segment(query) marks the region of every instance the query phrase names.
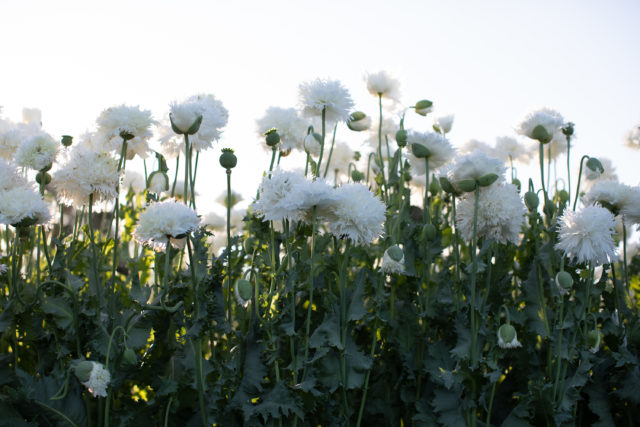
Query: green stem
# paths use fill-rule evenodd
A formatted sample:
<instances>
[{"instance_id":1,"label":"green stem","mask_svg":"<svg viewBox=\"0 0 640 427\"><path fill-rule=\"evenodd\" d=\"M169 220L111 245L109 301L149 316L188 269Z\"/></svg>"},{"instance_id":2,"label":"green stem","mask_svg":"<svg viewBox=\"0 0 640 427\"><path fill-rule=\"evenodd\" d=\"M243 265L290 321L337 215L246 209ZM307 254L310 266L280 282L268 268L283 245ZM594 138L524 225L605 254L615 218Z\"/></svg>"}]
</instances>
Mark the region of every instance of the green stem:
<instances>
[{"instance_id":1,"label":"green stem","mask_svg":"<svg viewBox=\"0 0 640 427\"><path fill-rule=\"evenodd\" d=\"M471 277L470 316L472 336L471 349L471 366L476 367L478 355L477 348L477 336L478 332L476 322L476 308L475 306L476 290L477 260L476 251L477 239L478 217L479 195L479 186L476 186L475 193L473 235L471 245L472 272Z\"/></svg>"},{"instance_id":2,"label":"green stem","mask_svg":"<svg viewBox=\"0 0 640 427\"><path fill-rule=\"evenodd\" d=\"M271 172L273 169L273 167L276 155L277 149L275 145L273 148L272 146L272 155L269 168L269 172Z\"/></svg>"},{"instance_id":3,"label":"green stem","mask_svg":"<svg viewBox=\"0 0 640 427\"><path fill-rule=\"evenodd\" d=\"M227 232L227 287L227 319L229 324L231 325L232 316L231 309L231 281L232 277L231 272L231 226L230 222L231 212L231 169L226 169L227 179L227 201L226 205L227 220L226 224ZM273 156L272 158L272 164L273 162ZM275 156L275 149L274 154Z\"/></svg>"},{"instance_id":4,"label":"green stem","mask_svg":"<svg viewBox=\"0 0 640 427\"><path fill-rule=\"evenodd\" d=\"M184 134L185 146L185 170L183 190L183 201L185 205L189 206L188 199L188 188L190 180L189 165L189 157L191 153L189 145L189 139L187 134Z\"/></svg>"},{"instance_id":5,"label":"green stem","mask_svg":"<svg viewBox=\"0 0 640 427\"><path fill-rule=\"evenodd\" d=\"M548 197L547 190L545 185L544 176L544 145L541 141L539 144L539 161L540 165L541 181L543 191L545 199L545 204L547 203Z\"/></svg>"},{"instance_id":6,"label":"green stem","mask_svg":"<svg viewBox=\"0 0 640 427\"><path fill-rule=\"evenodd\" d=\"M113 340L115 334L118 330L122 330L123 337L127 336L126 330L121 326L117 326L112 332L109 339L108 347L106 357L105 368L108 372L110 357L110 353ZM109 427L109 418L111 395L111 386L108 391L105 404L104 425L105 427Z\"/></svg>"},{"instance_id":7,"label":"green stem","mask_svg":"<svg viewBox=\"0 0 640 427\"><path fill-rule=\"evenodd\" d=\"M589 158L589 156L585 155L581 158L580 162L579 173L577 185L575 198L573 206L573 210L575 211L580 192L580 187L582 175L583 165L584 160Z\"/></svg>"},{"instance_id":8,"label":"green stem","mask_svg":"<svg viewBox=\"0 0 640 427\"><path fill-rule=\"evenodd\" d=\"M571 196L571 179L570 158L570 151L571 143L570 145L571 138L572 137L568 135L566 136L567 142L567 179L568 177L567 186L568 198L570 204Z\"/></svg>"},{"instance_id":9,"label":"green stem","mask_svg":"<svg viewBox=\"0 0 640 427\"><path fill-rule=\"evenodd\" d=\"M326 178L329 168L335 143L335 139L337 127L337 124L335 124L333 132L332 141L329 153L327 158L327 162L324 173L323 178Z\"/></svg>"},{"instance_id":10,"label":"green stem","mask_svg":"<svg viewBox=\"0 0 640 427\"><path fill-rule=\"evenodd\" d=\"M316 169L315 177L318 177L320 175L322 159L323 157L324 148L326 132L326 106L322 111L321 119L322 123L321 140L321 145L319 157Z\"/></svg>"},{"instance_id":11,"label":"green stem","mask_svg":"<svg viewBox=\"0 0 640 427\"><path fill-rule=\"evenodd\" d=\"M314 205L312 215L312 234L310 246L310 265L309 288L309 302L307 310L307 314L305 328L304 353L304 363L302 376L302 380L304 380L306 375L309 346L309 338L311 318L313 304L314 282L314 259L313 261L314 254L315 238L317 231L317 207Z\"/></svg>"},{"instance_id":12,"label":"green stem","mask_svg":"<svg viewBox=\"0 0 640 427\"><path fill-rule=\"evenodd\" d=\"M179 167L179 160L180 158L179 153L178 156L176 158L176 162L174 178L171 190L171 197L173 198L175 194L175 190L176 186L178 173Z\"/></svg>"},{"instance_id":13,"label":"green stem","mask_svg":"<svg viewBox=\"0 0 640 427\"><path fill-rule=\"evenodd\" d=\"M382 93L378 93L379 107L379 116L378 139L378 148L377 153L378 157L378 161L382 176L383 184L383 192L385 204L388 202L388 198L386 181L384 167L384 163L382 155L382 128L383 124L382 103Z\"/></svg>"}]
</instances>

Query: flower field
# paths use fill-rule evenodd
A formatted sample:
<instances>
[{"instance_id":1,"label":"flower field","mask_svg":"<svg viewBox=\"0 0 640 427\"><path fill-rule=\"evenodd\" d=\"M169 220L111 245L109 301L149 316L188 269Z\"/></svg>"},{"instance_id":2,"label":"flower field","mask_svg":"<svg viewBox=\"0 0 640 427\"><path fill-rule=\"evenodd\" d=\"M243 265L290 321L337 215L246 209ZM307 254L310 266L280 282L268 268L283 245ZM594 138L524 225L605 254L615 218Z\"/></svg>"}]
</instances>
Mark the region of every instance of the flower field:
<instances>
[{"instance_id":1,"label":"flower field","mask_svg":"<svg viewBox=\"0 0 640 427\"><path fill-rule=\"evenodd\" d=\"M632 236L640 220L640 187L618 182L612 165L573 148L575 126L549 107L530 112L515 125L513 136L498 137L494 146L475 141L456 148L449 139L454 116L435 116L433 101L422 99L409 106L398 105L399 82L384 72L367 74L365 82L379 112L371 116L357 110L347 89L338 80L320 79L300 84L298 108L270 107L255 124L264 150L264 175L247 210L238 215L234 168L244 160L218 143L230 114L214 95L199 95L171 103L166 120L155 120L149 111L124 105L107 108L96 120L94 132L56 140L41 128L39 110L25 110L23 123L0 120L0 425L145 426L255 426L412 426L635 425L640 413L640 259ZM201 211L202 170L201 151L219 150L219 167L226 170L225 217ZM356 151L335 138L337 128L345 129L366 148ZM434 131L420 132L404 127L408 114L430 123ZM518 169L534 164L536 177L518 180ZM638 129L629 133L629 146L640 147ZM570 164L572 148L582 156L577 164ZM131 167L144 163L144 176Z\"/></svg>"}]
</instances>

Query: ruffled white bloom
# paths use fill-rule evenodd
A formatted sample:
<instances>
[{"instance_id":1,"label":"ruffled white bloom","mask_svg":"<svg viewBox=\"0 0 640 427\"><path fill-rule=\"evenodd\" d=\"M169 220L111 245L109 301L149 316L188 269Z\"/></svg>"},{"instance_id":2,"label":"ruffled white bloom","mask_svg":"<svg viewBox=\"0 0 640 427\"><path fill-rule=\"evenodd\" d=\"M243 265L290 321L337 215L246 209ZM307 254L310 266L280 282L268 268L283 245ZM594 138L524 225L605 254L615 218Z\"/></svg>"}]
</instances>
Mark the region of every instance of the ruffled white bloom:
<instances>
[{"instance_id":1,"label":"ruffled white bloom","mask_svg":"<svg viewBox=\"0 0 640 427\"><path fill-rule=\"evenodd\" d=\"M354 104L348 91L338 80L318 79L311 82L304 82L299 85L299 102L304 116L313 117L321 116L323 109L325 112L325 119L330 122L346 122L349 117L349 112L352 108Z\"/></svg>"},{"instance_id":2,"label":"ruffled white bloom","mask_svg":"<svg viewBox=\"0 0 640 427\"><path fill-rule=\"evenodd\" d=\"M258 190L259 195L259 199L254 202L251 209L257 216L263 218L264 221L280 221L284 219L297 220L300 218L300 214L301 206L304 200L304 187L306 183L306 179L301 174L294 172L282 170L278 168L269 173L263 180Z\"/></svg>"},{"instance_id":3,"label":"ruffled white bloom","mask_svg":"<svg viewBox=\"0 0 640 427\"><path fill-rule=\"evenodd\" d=\"M628 133L625 140L627 148L628 147L634 149L640 149L640 126L636 126L631 130Z\"/></svg>"},{"instance_id":4,"label":"ruffled white bloom","mask_svg":"<svg viewBox=\"0 0 640 427\"><path fill-rule=\"evenodd\" d=\"M400 89L400 82L396 79L392 78L386 71L380 71L376 73L370 73L365 76L365 78L367 85L367 89L372 95L379 96L399 102L400 94L399 87Z\"/></svg>"},{"instance_id":5,"label":"ruffled white bloom","mask_svg":"<svg viewBox=\"0 0 640 427\"><path fill-rule=\"evenodd\" d=\"M520 162L524 164L528 164L532 158L533 152L515 139L516 138L506 136L496 138L496 144L494 152L496 157L505 162L509 162L511 160Z\"/></svg>"},{"instance_id":6,"label":"ruffled white bloom","mask_svg":"<svg viewBox=\"0 0 640 427\"><path fill-rule=\"evenodd\" d=\"M517 334L514 327L509 324L504 324L500 326L497 332L498 344L501 348L506 349L510 349L517 348L522 346L517 338Z\"/></svg>"},{"instance_id":7,"label":"ruffled white bloom","mask_svg":"<svg viewBox=\"0 0 640 427\"><path fill-rule=\"evenodd\" d=\"M81 383L86 387L93 397L107 397L107 393L106 390L110 383L111 377L109 371L100 363L94 362L90 362L94 365L89 375L88 381Z\"/></svg>"},{"instance_id":8,"label":"ruffled white bloom","mask_svg":"<svg viewBox=\"0 0 640 427\"><path fill-rule=\"evenodd\" d=\"M67 206L74 205L78 207L89 203L90 196L93 195L93 201L100 209L100 205L113 200L117 195L117 190L119 183L120 175L118 171L118 160L108 153L94 151L81 145L76 145L68 152L66 160L54 174L52 180L58 192L57 197L59 202Z\"/></svg>"},{"instance_id":9,"label":"ruffled white bloom","mask_svg":"<svg viewBox=\"0 0 640 427\"><path fill-rule=\"evenodd\" d=\"M340 186L335 191L338 197L327 210L323 210L321 219L327 221L329 232L338 238L350 238L355 245L368 244L383 234L386 209L384 203L377 197L363 184L353 183Z\"/></svg>"},{"instance_id":10,"label":"ruffled white bloom","mask_svg":"<svg viewBox=\"0 0 640 427\"><path fill-rule=\"evenodd\" d=\"M583 201L586 205L598 203L604 207L609 208L616 214L622 214L627 224L640 223L640 187L632 187L616 181L610 180L598 180L583 197Z\"/></svg>"},{"instance_id":11,"label":"ruffled white bloom","mask_svg":"<svg viewBox=\"0 0 640 427\"><path fill-rule=\"evenodd\" d=\"M40 126L32 123L28 124L15 124L4 120L1 127L0 125L0 157L9 160L13 160L15 154L22 142L38 134L42 133Z\"/></svg>"},{"instance_id":12,"label":"ruffled white bloom","mask_svg":"<svg viewBox=\"0 0 640 427\"><path fill-rule=\"evenodd\" d=\"M22 108L22 119L23 123L28 124L33 124L39 127L43 126L42 125L42 113L40 109L36 108Z\"/></svg>"},{"instance_id":13,"label":"ruffled white bloom","mask_svg":"<svg viewBox=\"0 0 640 427\"><path fill-rule=\"evenodd\" d=\"M504 244L510 242L517 244L520 239L520 233L525 220L526 208L520 197L515 185L508 183L500 183L495 185L480 188L477 217L477 236L495 240ZM463 239L470 241L473 236L475 193L468 193L458 204L456 225Z\"/></svg>"},{"instance_id":14,"label":"ruffled white bloom","mask_svg":"<svg viewBox=\"0 0 640 427\"><path fill-rule=\"evenodd\" d=\"M558 130L564 125L564 118L556 111L546 107L534 111L527 114L521 122L516 127L516 132L535 140L534 131L540 125L546 132L550 140Z\"/></svg>"},{"instance_id":15,"label":"ruffled white bloom","mask_svg":"<svg viewBox=\"0 0 640 427\"><path fill-rule=\"evenodd\" d=\"M451 131L455 116L452 114L448 115L442 115L434 117L434 123L433 128L438 132L443 134L447 134Z\"/></svg>"},{"instance_id":16,"label":"ruffled white bloom","mask_svg":"<svg viewBox=\"0 0 640 427\"><path fill-rule=\"evenodd\" d=\"M139 216L138 223L134 231L134 237L136 241L149 246L158 251L162 251L166 250L167 243L171 242L172 246L178 246L174 240L184 238L187 233L197 229L200 225L200 220L194 210L187 206L174 200L168 200L149 205Z\"/></svg>"},{"instance_id":17,"label":"ruffled white bloom","mask_svg":"<svg viewBox=\"0 0 640 427\"><path fill-rule=\"evenodd\" d=\"M279 151L287 152L293 149L303 150L303 143L307 130L307 125L305 121L300 118L296 109L292 108L287 109L273 106L268 108L263 117L256 121L258 135L263 139L266 132L273 128L277 129L280 139ZM271 147L263 143L262 147L271 152Z\"/></svg>"},{"instance_id":18,"label":"ruffled white bloom","mask_svg":"<svg viewBox=\"0 0 640 427\"><path fill-rule=\"evenodd\" d=\"M21 225L45 224L50 220L51 216L47 205L38 191L28 185L24 185L6 190L0 192L0 223L12 225L16 226Z\"/></svg>"},{"instance_id":19,"label":"ruffled white bloom","mask_svg":"<svg viewBox=\"0 0 640 427\"><path fill-rule=\"evenodd\" d=\"M22 186L26 185L26 181L24 177L18 173L17 167L12 163L0 158L0 191L4 191L13 188L17 186Z\"/></svg>"},{"instance_id":20,"label":"ruffled white bloom","mask_svg":"<svg viewBox=\"0 0 640 427\"><path fill-rule=\"evenodd\" d=\"M456 158L448 178L454 184L463 180L476 180L485 175L492 173L497 174L502 179L503 174L506 169L503 162L496 158L489 156L483 152L475 149L473 152Z\"/></svg>"},{"instance_id":21,"label":"ruffled white bloom","mask_svg":"<svg viewBox=\"0 0 640 427\"><path fill-rule=\"evenodd\" d=\"M113 151L119 155L122 150L123 141L122 134L125 133L134 137L127 141L127 148L126 159L132 159L136 154L143 158L147 157L150 150L148 144L149 139L152 135L151 126L154 122L151 117L151 112L147 110L142 110L137 106L133 107L122 105L121 106L111 107L103 111L96 120L97 126L97 137L104 144L102 149L108 151Z\"/></svg>"},{"instance_id":22,"label":"ruffled white bloom","mask_svg":"<svg viewBox=\"0 0 640 427\"><path fill-rule=\"evenodd\" d=\"M124 174L122 186L126 191L131 190L135 193L142 193L146 189L146 185L145 181L144 176L140 173L131 169L127 169Z\"/></svg>"},{"instance_id":23,"label":"ruffled white bloom","mask_svg":"<svg viewBox=\"0 0 640 427\"><path fill-rule=\"evenodd\" d=\"M438 133L432 132L421 133L412 131L408 134L407 143L409 148L407 151L407 157L415 174L420 176L426 174L426 164L424 158L417 158L413 153L411 149L411 144L420 144L427 148L430 153L429 158L429 167L431 171L439 168L450 162L455 154L455 150L446 137Z\"/></svg>"},{"instance_id":24,"label":"ruffled white bloom","mask_svg":"<svg viewBox=\"0 0 640 427\"><path fill-rule=\"evenodd\" d=\"M19 146L15 154L15 160L18 165L36 170L40 170L50 165L54 162L60 148L60 144L49 135L42 132L25 140Z\"/></svg>"},{"instance_id":25,"label":"ruffled white bloom","mask_svg":"<svg viewBox=\"0 0 640 427\"><path fill-rule=\"evenodd\" d=\"M184 152L184 141L183 136L175 133L172 129L167 118L167 120L156 126L155 131L155 135L160 144L158 151L167 159L175 159Z\"/></svg>"},{"instance_id":26,"label":"ruffled white bloom","mask_svg":"<svg viewBox=\"0 0 640 427\"><path fill-rule=\"evenodd\" d=\"M611 262L616 259L616 250L614 241L612 237L615 225L614 215L606 209L599 206L588 206L579 211L565 210L563 215L560 219L559 240L555 247L560 250L568 257L575 260L579 263L589 262L597 265Z\"/></svg>"},{"instance_id":27,"label":"ruffled white bloom","mask_svg":"<svg viewBox=\"0 0 640 427\"><path fill-rule=\"evenodd\" d=\"M404 265L404 255L403 251L399 247L394 245L390 247L385 250L383 257L381 266L380 271L385 274L404 274L405 270Z\"/></svg>"},{"instance_id":28,"label":"ruffled white bloom","mask_svg":"<svg viewBox=\"0 0 640 427\"><path fill-rule=\"evenodd\" d=\"M200 151L208 149L212 147L212 142L219 140L222 133L222 128L228 123L228 112L221 102L212 95L201 94L192 96L182 103L171 103L171 117L175 126L183 132L187 131L200 115L203 118L198 132L189 136L189 141L195 151Z\"/></svg>"}]
</instances>

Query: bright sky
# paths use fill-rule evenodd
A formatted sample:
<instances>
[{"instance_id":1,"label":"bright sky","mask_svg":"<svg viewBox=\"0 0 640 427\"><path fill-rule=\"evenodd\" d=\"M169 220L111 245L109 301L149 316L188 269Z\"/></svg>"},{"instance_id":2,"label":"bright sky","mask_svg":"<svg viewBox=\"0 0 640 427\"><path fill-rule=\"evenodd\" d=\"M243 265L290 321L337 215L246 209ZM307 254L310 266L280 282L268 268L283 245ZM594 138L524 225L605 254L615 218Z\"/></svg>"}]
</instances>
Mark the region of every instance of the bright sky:
<instances>
[{"instance_id":1,"label":"bright sky","mask_svg":"<svg viewBox=\"0 0 640 427\"><path fill-rule=\"evenodd\" d=\"M97 115L105 108L123 103L151 110L158 120L168 113L168 103L198 93L211 93L223 102L230 114L229 124L216 148L203 157L198 177L201 199L215 198L225 190L225 174L217 162L221 147L234 147L240 161L232 179L250 199L269 160L255 131L255 122L269 106L296 107L298 83L320 77L340 80L350 91L357 108L375 116L377 102L366 90L363 73L386 70L402 82L403 103L407 106L424 97L433 101L437 113L454 113L456 117L450 137L458 146L472 137L493 144L496 136L513 135L513 127L529 110L548 105L576 124L577 136L571 158L575 165L582 154L612 158L621 181L637 186L640 176L637 170L640 152L623 147L626 132L640 123L640 1L621 1L497 1L333 1L195 1L51 1L3 0L0 6L0 39L3 43L0 88L0 104L5 118L20 120L22 107L37 107L43 111L44 128L56 137L66 133L77 136L94 126ZM425 131L432 121L412 115L409 126ZM338 129L338 139L350 132L344 127Z\"/></svg>"}]
</instances>

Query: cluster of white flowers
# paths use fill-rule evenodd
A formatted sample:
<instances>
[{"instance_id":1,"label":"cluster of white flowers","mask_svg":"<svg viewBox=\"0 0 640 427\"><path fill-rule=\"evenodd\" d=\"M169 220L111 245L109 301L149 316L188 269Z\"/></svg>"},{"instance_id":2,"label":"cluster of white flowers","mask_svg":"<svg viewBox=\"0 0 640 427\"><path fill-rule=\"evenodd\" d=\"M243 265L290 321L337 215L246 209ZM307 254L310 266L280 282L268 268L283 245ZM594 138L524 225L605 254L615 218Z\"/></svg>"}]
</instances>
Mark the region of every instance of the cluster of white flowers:
<instances>
[{"instance_id":1,"label":"cluster of white flowers","mask_svg":"<svg viewBox=\"0 0 640 427\"><path fill-rule=\"evenodd\" d=\"M59 202L67 206L74 205L78 207L89 204L91 194L98 208L104 203L112 201L117 195L120 176L118 170L118 161L110 153L98 152L80 143L69 150L63 163L53 176L53 181L58 192L57 197Z\"/></svg>"},{"instance_id":2,"label":"cluster of white flowers","mask_svg":"<svg viewBox=\"0 0 640 427\"><path fill-rule=\"evenodd\" d=\"M478 237L493 239L501 243L511 242L515 244L519 242L521 229L525 221L526 209L515 185L508 183L500 183L481 188L479 192L477 219L477 229ZM475 198L475 193L469 193L459 202L457 213L457 226L461 236L468 241L473 237Z\"/></svg>"},{"instance_id":3,"label":"cluster of white flowers","mask_svg":"<svg viewBox=\"0 0 640 427\"><path fill-rule=\"evenodd\" d=\"M170 111L171 118L175 126L185 134L198 118L202 115L202 121L198 130L195 134L189 136L189 140L195 151L202 151L211 148L213 141L217 141L220 137L222 133L222 128L228 123L228 112L221 102L210 94L201 94L192 96L183 102L179 103L175 102L171 104Z\"/></svg>"},{"instance_id":4,"label":"cluster of white flowers","mask_svg":"<svg viewBox=\"0 0 640 427\"><path fill-rule=\"evenodd\" d=\"M299 85L299 102L304 116L313 117L321 116L323 109L325 112L325 119L329 122L346 122L349 118L349 114L354 104L348 91L338 80L317 79L311 82L305 82Z\"/></svg>"},{"instance_id":5,"label":"cluster of white flowers","mask_svg":"<svg viewBox=\"0 0 640 427\"><path fill-rule=\"evenodd\" d=\"M127 149L126 156L128 160L132 159L136 154L143 158L147 157L150 151L148 141L152 135L151 126L154 122L151 117L151 112L147 110L142 110L137 106L133 107L122 105L121 106L111 107L103 111L96 120L97 126L97 136L102 146L102 150L109 151L113 151L119 155L122 150L123 144L123 135L127 140Z\"/></svg>"},{"instance_id":6,"label":"cluster of white flowers","mask_svg":"<svg viewBox=\"0 0 640 427\"><path fill-rule=\"evenodd\" d=\"M413 144L419 144L427 148L430 153L428 157L430 170L433 171L451 161L455 153L455 150L447 138L441 134L433 132L426 132L424 133L411 131L408 135L407 142L410 147ZM417 158L411 150L407 150L407 157L411 166L412 170L415 174L420 176L426 174L426 164L424 158Z\"/></svg>"},{"instance_id":7,"label":"cluster of white flowers","mask_svg":"<svg viewBox=\"0 0 640 427\"><path fill-rule=\"evenodd\" d=\"M560 250L568 257L575 260L579 263L590 263L598 265L614 261L616 257L616 247L612 236L614 232L615 222L613 214L606 209L599 206L588 206L579 211L565 210L563 215L560 219L560 225L558 237L559 240L555 247Z\"/></svg>"},{"instance_id":8,"label":"cluster of white flowers","mask_svg":"<svg viewBox=\"0 0 640 427\"><path fill-rule=\"evenodd\" d=\"M26 180L19 174L16 166L12 163L0 158L0 191L4 191L17 186L26 184Z\"/></svg>"},{"instance_id":9,"label":"cluster of white flowers","mask_svg":"<svg viewBox=\"0 0 640 427\"><path fill-rule=\"evenodd\" d=\"M558 130L564 125L564 118L556 111L549 108L542 108L529 113L528 113L516 127L516 132L532 139L537 139L538 135L535 134L535 131L539 126L543 128L549 139L548 143L556 132Z\"/></svg>"},{"instance_id":10,"label":"cluster of white flowers","mask_svg":"<svg viewBox=\"0 0 640 427\"><path fill-rule=\"evenodd\" d=\"M386 71L381 71L376 73L368 73L365 77L368 91L373 95L378 96L399 102L400 98L400 82L396 79L392 78Z\"/></svg>"},{"instance_id":11,"label":"cluster of white flowers","mask_svg":"<svg viewBox=\"0 0 640 427\"><path fill-rule=\"evenodd\" d=\"M265 221L279 221L286 219L293 221L312 221L314 206L316 210L316 217L319 222L327 222L329 232L340 238L347 237L357 244L368 244L382 234L386 210L384 204L363 184L346 184L335 189L322 179L310 180L298 173L276 169L266 176L260 186L258 199L251 206L252 212Z\"/></svg>"},{"instance_id":12,"label":"cluster of white flowers","mask_svg":"<svg viewBox=\"0 0 640 427\"><path fill-rule=\"evenodd\" d=\"M640 223L640 187L632 187L613 180L598 180L583 197L583 202L588 205L597 203L613 210L615 214L621 214L624 218L627 224L636 224Z\"/></svg>"},{"instance_id":13,"label":"cluster of white flowers","mask_svg":"<svg viewBox=\"0 0 640 427\"><path fill-rule=\"evenodd\" d=\"M280 151L287 152L293 149L303 150L303 142L307 132L307 124L300 118L296 109L292 108L282 108L273 106L268 108L263 117L256 121L258 135L263 139L265 133L272 128L276 129L280 137ZM262 143L263 148L270 151L271 147Z\"/></svg>"},{"instance_id":14,"label":"cluster of white flowers","mask_svg":"<svg viewBox=\"0 0 640 427\"><path fill-rule=\"evenodd\" d=\"M200 225L200 220L195 211L189 207L174 200L166 200L166 201L154 203L148 206L139 216L138 223L134 231L134 237L136 241L149 246L158 251L165 251L169 242L176 247L180 245L175 241L184 237L186 234L197 229Z\"/></svg>"},{"instance_id":15,"label":"cluster of white flowers","mask_svg":"<svg viewBox=\"0 0 640 427\"><path fill-rule=\"evenodd\" d=\"M45 224L50 220L51 216L47 205L38 191L26 184L20 186L11 188L0 192L0 223L16 226L26 226L36 224Z\"/></svg>"}]
</instances>

